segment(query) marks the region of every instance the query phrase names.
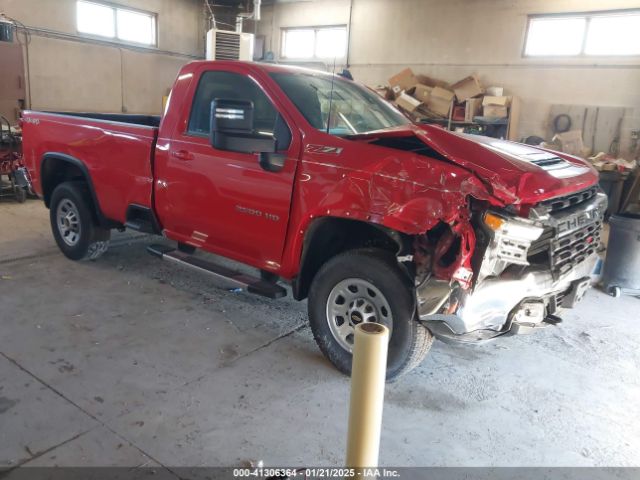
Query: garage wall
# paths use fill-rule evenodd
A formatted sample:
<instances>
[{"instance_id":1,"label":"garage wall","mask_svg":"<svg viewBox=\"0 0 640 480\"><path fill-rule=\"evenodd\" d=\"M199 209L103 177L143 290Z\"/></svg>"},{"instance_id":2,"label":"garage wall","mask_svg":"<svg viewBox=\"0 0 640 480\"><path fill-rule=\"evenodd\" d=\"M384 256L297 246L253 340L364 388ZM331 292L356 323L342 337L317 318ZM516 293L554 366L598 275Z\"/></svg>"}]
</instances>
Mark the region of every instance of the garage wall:
<instances>
[{"instance_id":1,"label":"garage wall","mask_svg":"<svg viewBox=\"0 0 640 480\"><path fill-rule=\"evenodd\" d=\"M314 2L287 2L265 7L259 31L266 36L266 48L279 54L281 28L295 26L348 24L350 6L352 2L350 66L355 78L371 85L383 83L392 75L408 65L416 72L454 82L471 73L478 73L485 85L502 85L511 94L520 96L523 101L520 135L544 135L547 129L550 105L558 103L565 104L627 107L622 130L622 150L629 147L631 129L640 129L640 58L540 59L523 58L522 53L527 17L530 13L549 13L626 8L640 8L640 0L448 0L318 0Z\"/></svg>"},{"instance_id":2,"label":"garage wall","mask_svg":"<svg viewBox=\"0 0 640 480\"><path fill-rule=\"evenodd\" d=\"M154 48L136 47L83 37L76 32L76 0L0 0L0 11L26 25L31 30L31 41L28 47L28 67L31 108L50 110L144 113L157 114L161 111L162 97L172 85L180 67L191 60L202 57L204 49L204 18L202 14L203 5L200 0L118 0L117 4L157 13L158 47Z\"/></svg>"}]
</instances>

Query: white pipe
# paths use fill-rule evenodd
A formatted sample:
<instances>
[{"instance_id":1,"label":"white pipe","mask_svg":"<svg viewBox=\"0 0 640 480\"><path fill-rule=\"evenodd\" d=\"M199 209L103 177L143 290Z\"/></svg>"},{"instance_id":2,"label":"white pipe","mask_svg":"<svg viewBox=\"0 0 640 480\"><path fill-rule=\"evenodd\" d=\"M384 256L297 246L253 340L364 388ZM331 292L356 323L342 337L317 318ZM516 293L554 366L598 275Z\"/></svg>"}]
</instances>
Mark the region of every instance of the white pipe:
<instances>
[{"instance_id":1,"label":"white pipe","mask_svg":"<svg viewBox=\"0 0 640 480\"><path fill-rule=\"evenodd\" d=\"M260 21L261 19L261 0L254 0L253 20L256 21Z\"/></svg>"}]
</instances>

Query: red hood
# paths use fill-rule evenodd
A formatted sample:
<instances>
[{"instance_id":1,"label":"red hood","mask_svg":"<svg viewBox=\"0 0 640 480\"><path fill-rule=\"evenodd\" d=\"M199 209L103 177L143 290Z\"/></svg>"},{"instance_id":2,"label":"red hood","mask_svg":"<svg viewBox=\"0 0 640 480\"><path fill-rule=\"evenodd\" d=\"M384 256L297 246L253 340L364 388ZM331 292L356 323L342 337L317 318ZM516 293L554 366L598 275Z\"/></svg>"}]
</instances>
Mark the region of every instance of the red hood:
<instances>
[{"instance_id":1,"label":"red hood","mask_svg":"<svg viewBox=\"0 0 640 480\"><path fill-rule=\"evenodd\" d=\"M494 196L506 204L533 204L549 198L560 196L589 187L598 182L598 174L585 160L569 155L526 145L482 136L454 133L432 125L408 125L408 126L362 135L352 139L371 141L381 138L414 136L435 150L448 160L474 173L487 184Z\"/></svg>"}]
</instances>

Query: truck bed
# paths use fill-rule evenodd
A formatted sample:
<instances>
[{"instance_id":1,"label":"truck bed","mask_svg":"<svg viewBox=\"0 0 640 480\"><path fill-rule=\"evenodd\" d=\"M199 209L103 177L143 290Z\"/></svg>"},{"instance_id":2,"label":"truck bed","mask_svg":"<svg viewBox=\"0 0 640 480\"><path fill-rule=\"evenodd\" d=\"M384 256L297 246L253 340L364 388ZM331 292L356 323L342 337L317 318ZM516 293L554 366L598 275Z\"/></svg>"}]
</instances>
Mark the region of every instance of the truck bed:
<instances>
[{"instance_id":1,"label":"truck bed","mask_svg":"<svg viewBox=\"0 0 640 480\"><path fill-rule=\"evenodd\" d=\"M48 111L43 113L85 118L104 121L121 123L152 127L159 127L161 118L161 116L134 114L99 113L85 112L64 112Z\"/></svg>"},{"instance_id":2,"label":"truck bed","mask_svg":"<svg viewBox=\"0 0 640 480\"><path fill-rule=\"evenodd\" d=\"M26 134L25 161L34 175L47 173L47 169L56 168L55 158L76 159L79 167L88 170L101 212L108 219L122 223L126 222L126 210L129 205L151 206L153 180L151 163L156 141L160 117L145 115L24 111L23 116L23 130ZM31 179L37 194L47 196L46 187L37 177ZM39 164L41 168L32 168Z\"/></svg>"}]
</instances>

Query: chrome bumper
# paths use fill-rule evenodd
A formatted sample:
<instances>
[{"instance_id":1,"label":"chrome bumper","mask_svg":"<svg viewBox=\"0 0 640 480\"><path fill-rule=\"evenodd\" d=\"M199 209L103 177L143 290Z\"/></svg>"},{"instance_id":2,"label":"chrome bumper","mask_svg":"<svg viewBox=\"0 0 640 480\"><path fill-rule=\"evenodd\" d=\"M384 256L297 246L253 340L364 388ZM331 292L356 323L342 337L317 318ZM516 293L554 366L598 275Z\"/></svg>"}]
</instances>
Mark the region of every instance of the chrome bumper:
<instances>
[{"instance_id":1,"label":"chrome bumper","mask_svg":"<svg viewBox=\"0 0 640 480\"><path fill-rule=\"evenodd\" d=\"M589 279L598 260L598 255L594 253L561 275L554 274L550 267L537 265L509 265L502 272L481 279L473 291L466 291L459 287L450 288L449 283L431 278L416 288L418 315L421 322L430 329L435 336L441 339L475 343L488 340L504 334L524 333L562 320L553 315L558 308L570 306L581 299L589 283ZM575 220L587 218L587 224L600 219L606 207L606 197L599 195L591 201L559 215L547 217L545 223L553 225L557 233L563 226L576 224L575 231L585 224ZM496 251L501 247L497 244L492 248L487 249L480 271L485 269L486 264L495 265ZM436 313L444 310L452 313Z\"/></svg>"},{"instance_id":2,"label":"chrome bumper","mask_svg":"<svg viewBox=\"0 0 640 480\"><path fill-rule=\"evenodd\" d=\"M523 333L548 325L546 311L552 305L558 309L564 305L555 303L558 296L571 293L572 286L591 275L599 256L595 254L555 281L550 271L537 268L515 268L505 271L500 277L486 280L472 293L468 294L459 289L454 289L450 296L459 302L454 314L423 314L418 317L437 337L467 342L477 342L487 340L508 333ZM524 312L536 304L541 305L545 310L528 319ZM418 298L422 294L418 289Z\"/></svg>"}]
</instances>

